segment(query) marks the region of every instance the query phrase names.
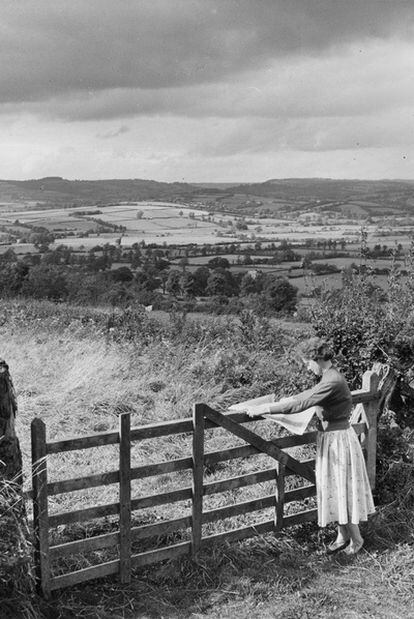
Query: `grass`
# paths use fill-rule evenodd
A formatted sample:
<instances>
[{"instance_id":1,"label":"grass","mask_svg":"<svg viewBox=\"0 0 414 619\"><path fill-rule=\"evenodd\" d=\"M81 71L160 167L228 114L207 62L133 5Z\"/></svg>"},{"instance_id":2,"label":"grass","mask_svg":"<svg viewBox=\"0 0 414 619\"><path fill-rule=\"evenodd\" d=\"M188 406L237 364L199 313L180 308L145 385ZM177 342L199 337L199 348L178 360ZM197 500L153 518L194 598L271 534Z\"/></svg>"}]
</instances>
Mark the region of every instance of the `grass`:
<instances>
[{"instance_id":1,"label":"grass","mask_svg":"<svg viewBox=\"0 0 414 619\"><path fill-rule=\"evenodd\" d=\"M280 388L287 392L300 388L296 370L286 365L283 351L298 337L294 331L284 332L274 325L248 320L240 325L222 319L187 324L178 317L159 323L144 315L111 317L103 310L82 310L42 303L1 302L2 356L7 360L19 399L18 430L24 457L26 480L29 473L29 425L34 416L41 416L47 425L49 439L117 428L119 412L131 411L134 425L189 415L194 401L205 401L222 410L233 402ZM313 523L275 534L231 544L223 544L203 553L197 565L187 560L168 562L137 571L128 587L111 578L55 593L51 602L37 601L37 616L48 618L222 617L246 619L252 617L405 617L413 615L414 560L412 550L414 523L410 474L407 479L398 501L381 509L365 528L366 549L353 560L326 557L324 546L332 534L332 529L320 532ZM51 481L117 468L118 451L114 446L51 456L49 468ZM185 435L144 441L132 449L133 464L179 458L190 452L190 437ZM55 496L51 501L51 513L116 501L116 487L108 486L88 491ZM264 455L222 464L207 472L207 482L271 466ZM133 495L150 494L190 484L190 472L142 480ZM249 499L272 492L271 482L209 497L207 508ZM62 542L115 529L116 520L106 520L74 526L54 532ZM189 511L189 502L133 513L136 523L183 516ZM78 569L89 564L91 559L106 560L106 554L90 557L77 557L57 563L57 570ZM230 447L228 434L221 430L207 432L208 450ZM208 527L210 533L249 522L247 516ZM252 516L258 521L272 516L272 510ZM262 423L259 430L265 434L275 429ZM0 617L7 617L6 608L0 603Z\"/></svg>"}]
</instances>

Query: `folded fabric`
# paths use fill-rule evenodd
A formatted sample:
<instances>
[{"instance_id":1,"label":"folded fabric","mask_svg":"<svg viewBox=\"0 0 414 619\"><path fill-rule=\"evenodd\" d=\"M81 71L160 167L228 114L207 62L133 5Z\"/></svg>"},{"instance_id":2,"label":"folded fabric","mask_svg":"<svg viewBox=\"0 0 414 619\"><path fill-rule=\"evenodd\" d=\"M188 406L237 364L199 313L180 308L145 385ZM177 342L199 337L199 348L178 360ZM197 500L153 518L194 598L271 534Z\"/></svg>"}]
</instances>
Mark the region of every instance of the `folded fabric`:
<instances>
[{"instance_id":1,"label":"folded fabric","mask_svg":"<svg viewBox=\"0 0 414 619\"><path fill-rule=\"evenodd\" d=\"M271 414L262 414L263 417L286 428L291 433L300 435L304 433L313 417L320 410L320 406L315 406L298 413L292 414L277 413ZM275 402L274 394L270 394L252 399L230 406L229 410L236 411L244 411L249 412L249 408L253 409L259 405ZM287 398L282 398L279 400L284 402L295 399L294 397Z\"/></svg>"}]
</instances>

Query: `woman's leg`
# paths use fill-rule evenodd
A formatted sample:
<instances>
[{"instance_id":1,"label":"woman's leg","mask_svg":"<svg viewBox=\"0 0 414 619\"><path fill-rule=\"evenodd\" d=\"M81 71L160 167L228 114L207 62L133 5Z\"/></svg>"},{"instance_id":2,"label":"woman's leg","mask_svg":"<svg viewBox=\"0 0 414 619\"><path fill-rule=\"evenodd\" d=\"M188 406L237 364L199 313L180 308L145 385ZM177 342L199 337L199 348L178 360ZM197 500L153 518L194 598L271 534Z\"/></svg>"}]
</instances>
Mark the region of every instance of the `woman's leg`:
<instances>
[{"instance_id":1,"label":"woman's leg","mask_svg":"<svg viewBox=\"0 0 414 619\"><path fill-rule=\"evenodd\" d=\"M340 543L342 542L343 543L349 540L350 536L349 531L348 533L347 525L342 525L338 524L337 535L336 542Z\"/></svg>"},{"instance_id":2,"label":"woman's leg","mask_svg":"<svg viewBox=\"0 0 414 619\"><path fill-rule=\"evenodd\" d=\"M342 525L338 524L337 532L337 536L334 542L331 543L328 547L328 554L333 553L346 547L350 538L349 531L348 533L347 525Z\"/></svg>"},{"instance_id":3,"label":"woman's leg","mask_svg":"<svg viewBox=\"0 0 414 619\"><path fill-rule=\"evenodd\" d=\"M347 554L355 554L362 548L364 541L361 535L358 524L348 523L346 526L349 536L350 540L350 544L346 549Z\"/></svg>"}]
</instances>

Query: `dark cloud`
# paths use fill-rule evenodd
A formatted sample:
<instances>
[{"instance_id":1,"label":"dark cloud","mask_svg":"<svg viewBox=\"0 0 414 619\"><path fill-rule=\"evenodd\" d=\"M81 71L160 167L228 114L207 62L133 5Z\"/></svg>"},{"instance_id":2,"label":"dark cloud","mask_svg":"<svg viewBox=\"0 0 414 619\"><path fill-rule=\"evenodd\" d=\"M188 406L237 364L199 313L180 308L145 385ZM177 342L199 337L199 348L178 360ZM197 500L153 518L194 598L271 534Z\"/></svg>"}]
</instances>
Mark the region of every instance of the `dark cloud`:
<instances>
[{"instance_id":1,"label":"dark cloud","mask_svg":"<svg viewBox=\"0 0 414 619\"><path fill-rule=\"evenodd\" d=\"M37 0L33 3L4 0L1 9L0 42L0 102L45 101L51 97L80 92L92 100L99 91L123 88L138 89L161 89L220 81L241 72L264 66L274 58L294 54L318 54L335 46L358 40L362 47L369 38L411 37L414 17L414 5L411 1L345 0L160 0L123 0L117 3L110 0Z\"/></svg>"}]
</instances>

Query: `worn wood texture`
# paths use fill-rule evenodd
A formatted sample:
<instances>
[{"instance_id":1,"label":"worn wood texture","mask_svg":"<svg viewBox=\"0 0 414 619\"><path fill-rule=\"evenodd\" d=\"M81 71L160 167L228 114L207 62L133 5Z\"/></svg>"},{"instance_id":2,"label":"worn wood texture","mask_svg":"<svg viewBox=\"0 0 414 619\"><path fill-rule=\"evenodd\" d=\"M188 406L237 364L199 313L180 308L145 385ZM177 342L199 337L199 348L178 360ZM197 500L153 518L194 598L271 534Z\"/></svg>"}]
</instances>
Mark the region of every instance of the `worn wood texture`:
<instances>
[{"instance_id":1,"label":"worn wood texture","mask_svg":"<svg viewBox=\"0 0 414 619\"><path fill-rule=\"evenodd\" d=\"M378 403L377 398L374 398L364 404L364 409L368 427L368 434L365 442L367 471L371 487L373 490L375 488L376 470L376 455L377 433ZM373 394L376 394L378 389L379 379L378 375L372 371L364 372L362 383L363 389Z\"/></svg>"},{"instance_id":2,"label":"worn wood texture","mask_svg":"<svg viewBox=\"0 0 414 619\"><path fill-rule=\"evenodd\" d=\"M94 579L100 578L119 573L119 560L114 560L112 561L89 567L62 575L54 577L51 581L51 590L54 590L71 586Z\"/></svg>"},{"instance_id":3,"label":"worn wood texture","mask_svg":"<svg viewBox=\"0 0 414 619\"><path fill-rule=\"evenodd\" d=\"M195 404L193 412L193 449L192 453L193 465L192 504L192 530L191 534L192 544L192 558L196 558L200 548L202 535L203 507L203 488L204 466L204 431L205 421L204 416L205 404Z\"/></svg>"},{"instance_id":4,"label":"worn wood texture","mask_svg":"<svg viewBox=\"0 0 414 619\"><path fill-rule=\"evenodd\" d=\"M285 498L285 465L280 462L278 462L276 466L276 492L275 515L275 526L277 530L281 529L283 525L284 508Z\"/></svg>"},{"instance_id":5,"label":"worn wood texture","mask_svg":"<svg viewBox=\"0 0 414 619\"><path fill-rule=\"evenodd\" d=\"M69 524L81 522L109 516L119 514L119 502L116 503L106 504L98 506L54 514L49 516L49 527L56 527L65 524Z\"/></svg>"},{"instance_id":6,"label":"worn wood texture","mask_svg":"<svg viewBox=\"0 0 414 619\"><path fill-rule=\"evenodd\" d=\"M267 470L260 471L222 480L215 482L204 483L204 495L210 495L215 493L222 492L248 486L253 484L262 483L274 479L274 469L265 469Z\"/></svg>"},{"instance_id":7,"label":"worn wood texture","mask_svg":"<svg viewBox=\"0 0 414 619\"><path fill-rule=\"evenodd\" d=\"M192 550L192 546L191 542L181 542L181 543L160 549L152 550L137 554L131 556L131 560L133 567L141 567L162 561L167 559L171 560L184 555L189 555Z\"/></svg>"},{"instance_id":8,"label":"worn wood texture","mask_svg":"<svg viewBox=\"0 0 414 619\"><path fill-rule=\"evenodd\" d=\"M255 523L255 524L219 533L204 537L202 541L202 548L209 547L210 545L225 541L229 542L243 539L272 532L275 530L274 519Z\"/></svg>"},{"instance_id":9,"label":"worn wood texture","mask_svg":"<svg viewBox=\"0 0 414 619\"><path fill-rule=\"evenodd\" d=\"M162 522L134 527L131 530L132 539L135 540L149 539L153 537L157 537L171 533L181 529L187 529L191 527L192 521L192 517L190 516L184 516L180 518L168 520Z\"/></svg>"},{"instance_id":10,"label":"worn wood texture","mask_svg":"<svg viewBox=\"0 0 414 619\"><path fill-rule=\"evenodd\" d=\"M239 515L256 511L275 506L275 498L274 494L244 502L237 503L221 507L206 511L203 514L203 523L208 523Z\"/></svg>"},{"instance_id":11,"label":"worn wood texture","mask_svg":"<svg viewBox=\"0 0 414 619\"><path fill-rule=\"evenodd\" d=\"M120 505L119 516L119 527L120 531L119 542L120 574L120 581L123 583L129 583L131 579L131 464L130 413L120 414L119 423L119 501Z\"/></svg>"},{"instance_id":12,"label":"worn wood texture","mask_svg":"<svg viewBox=\"0 0 414 619\"><path fill-rule=\"evenodd\" d=\"M49 597L51 589L51 578L49 544L49 527L48 508L47 475L46 436L46 428L44 423L40 418L36 418L32 421L31 428L32 456L33 511L34 544L35 558L35 570L37 583L37 587L46 598Z\"/></svg>"},{"instance_id":13,"label":"worn wood texture","mask_svg":"<svg viewBox=\"0 0 414 619\"><path fill-rule=\"evenodd\" d=\"M49 483L47 489L49 496L90 488L118 483L119 483L119 471L114 471L103 473L90 475L72 479Z\"/></svg>"},{"instance_id":14,"label":"worn wood texture","mask_svg":"<svg viewBox=\"0 0 414 619\"><path fill-rule=\"evenodd\" d=\"M61 557L85 553L106 548L113 547L119 544L119 532L114 532L112 533L104 534L56 545L50 547L50 556L52 561Z\"/></svg>"},{"instance_id":15,"label":"worn wood texture","mask_svg":"<svg viewBox=\"0 0 414 619\"><path fill-rule=\"evenodd\" d=\"M223 427L240 438L253 445L261 451L283 464L295 473L314 483L315 481L315 472L305 463L299 462L283 451L272 442L264 440L263 438L240 425L207 406L205 408L205 415L217 424Z\"/></svg>"}]
</instances>

